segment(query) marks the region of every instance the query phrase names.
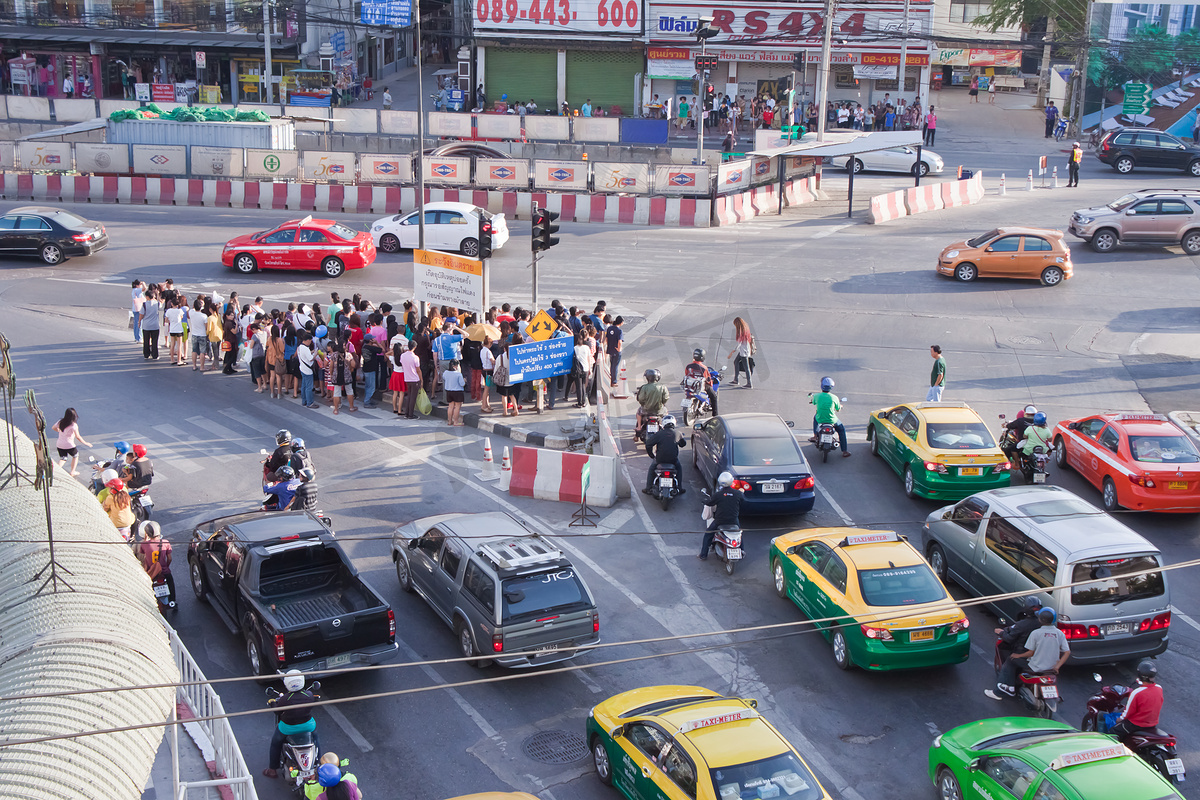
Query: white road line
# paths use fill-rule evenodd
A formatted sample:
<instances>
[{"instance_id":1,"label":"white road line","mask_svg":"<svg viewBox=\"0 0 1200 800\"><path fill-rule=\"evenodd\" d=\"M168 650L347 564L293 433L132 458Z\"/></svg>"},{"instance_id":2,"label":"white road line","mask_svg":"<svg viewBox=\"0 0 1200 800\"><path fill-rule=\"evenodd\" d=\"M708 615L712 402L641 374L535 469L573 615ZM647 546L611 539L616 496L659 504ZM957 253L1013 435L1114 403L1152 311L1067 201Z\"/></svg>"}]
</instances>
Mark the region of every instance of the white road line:
<instances>
[{"instance_id":1,"label":"white road line","mask_svg":"<svg viewBox=\"0 0 1200 800\"><path fill-rule=\"evenodd\" d=\"M301 414L287 408L285 401L279 400L273 402L265 400L254 401L254 406L268 411L273 416L290 422L301 430L320 436L329 437L336 437L337 431L319 422L320 417L319 412L312 410L306 410L310 413Z\"/></svg>"},{"instance_id":2,"label":"white road line","mask_svg":"<svg viewBox=\"0 0 1200 800\"><path fill-rule=\"evenodd\" d=\"M237 408L232 407L223 409L219 412L219 416L228 418L246 427L250 430L262 435L265 429L271 426L273 422L262 417L255 417L248 414Z\"/></svg>"},{"instance_id":3,"label":"white road line","mask_svg":"<svg viewBox=\"0 0 1200 800\"><path fill-rule=\"evenodd\" d=\"M851 224L847 223L826 229L814 234L809 238L813 240L818 240L831 235L850 226Z\"/></svg>"},{"instance_id":4,"label":"white road line","mask_svg":"<svg viewBox=\"0 0 1200 800\"><path fill-rule=\"evenodd\" d=\"M202 416L195 416L185 420L190 424L212 434L219 440L241 451L249 452L246 435L234 431L212 420Z\"/></svg>"},{"instance_id":5,"label":"white road line","mask_svg":"<svg viewBox=\"0 0 1200 800\"><path fill-rule=\"evenodd\" d=\"M323 708L334 721L350 738L360 750L364 753L370 752L373 748L369 741L361 734L336 705L328 705Z\"/></svg>"},{"instance_id":6,"label":"white road line","mask_svg":"<svg viewBox=\"0 0 1200 800\"><path fill-rule=\"evenodd\" d=\"M603 692L603 687L588 675L587 671L583 670L577 670L572 673L594 694Z\"/></svg>"},{"instance_id":7,"label":"white road line","mask_svg":"<svg viewBox=\"0 0 1200 800\"><path fill-rule=\"evenodd\" d=\"M1196 630L1200 630L1200 622L1191 617L1180 610L1176 607L1172 606L1172 610L1173 616L1184 622Z\"/></svg>"},{"instance_id":8,"label":"white road line","mask_svg":"<svg viewBox=\"0 0 1200 800\"><path fill-rule=\"evenodd\" d=\"M985 661L994 662L994 654L989 654L981 647L973 642L971 642L970 649Z\"/></svg>"},{"instance_id":9,"label":"white road line","mask_svg":"<svg viewBox=\"0 0 1200 800\"><path fill-rule=\"evenodd\" d=\"M635 511L626 507L618 507L597 523L597 530L607 533L612 533L616 531L635 516Z\"/></svg>"},{"instance_id":10,"label":"white road line","mask_svg":"<svg viewBox=\"0 0 1200 800\"><path fill-rule=\"evenodd\" d=\"M814 478L815 485L817 490L830 505L839 516L845 526L853 526L853 520L841 507L832 496L824 487L820 482L816 482Z\"/></svg>"},{"instance_id":11,"label":"white road line","mask_svg":"<svg viewBox=\"0 0 1200 800\"><path fill-rule=\"evenodd\" d=\"M152 460L156 460L164 462L171 467L187 474L193 474L200 471L204 468L185 455L170 452L169 448L139 434L135 434L130 437L136 442L143 444L148 448L148 454Z\"/></svg>"},{"instance_id":12,"label":"white road line","mask_svg":"<svg viewBox=\"0 0 1200 800\"><path fill-rule=\"evenodd\" d=\"M487 721L478 710L473 707L456 689L448 688L444 690L452 699L475 723L488 739L498 739L498 732ZM422 665L421 669L432 682L439 685L443 685L448 682L429 665ZM415 662L424 660L405 643L398 639L397 644L409 660Z\"/></svg>"}]
</instances>

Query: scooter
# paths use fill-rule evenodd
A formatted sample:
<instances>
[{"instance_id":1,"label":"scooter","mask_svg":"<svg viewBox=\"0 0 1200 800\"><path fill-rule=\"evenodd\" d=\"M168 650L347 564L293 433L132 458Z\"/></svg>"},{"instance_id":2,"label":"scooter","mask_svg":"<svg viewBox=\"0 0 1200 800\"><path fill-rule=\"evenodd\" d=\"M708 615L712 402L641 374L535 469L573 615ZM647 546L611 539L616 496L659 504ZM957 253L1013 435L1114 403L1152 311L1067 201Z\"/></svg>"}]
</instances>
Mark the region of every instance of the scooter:
<instances>
[{"instance_id":1,"label":"scooter","mask_svg":"<svg viewBox=\"0 0 1200 800\"><path fill-rule=\"evenodd\" d=\"M148 486L135 489L126 489L131 498L131 506L134 512L136 520L139 525L149 520L153 509L154 503L148 492Z\"/></svg>"},{"instance_id":2,"label":"scooter","mask_svg":"<svg viewBox=\"0 0 1200 800\"><path fill-rule=\"evenodd\" d=\"M1033 454L1018 453L1018 465L1027 484L1045 484L1047 475L1047 468L1050 457L1043 447L1039 445L1034 448Z\"/></svg>"},{"instance_id":3,"label":"scooter","mask_svg":"<svg viewBox=\"0 0 1200 800\"><path fill-rule=\"evenodd\" d=\"M742 531L739 526L723 525L717 527L713 540L712 549L723 563L726 573L730 575L734 573L737 563L744 558L744 551L742 547ZM705 490L702 494L705 505L711 501L712 495ZM734 487L744 490L749 487L738 486L743 482L735 481Z\"/></svg>"},{"instance_id":4,"label":"scooter","mask_svg":"<svg viewBox=\"0 0 1200 800\"><path fill-rule=\"evenodd\" d=\"M1060 699L1057 683L1057 673L1020 672L1018 676L1017 696L1028 710L1045 719L1051 719L1057 711ZM998 674L1006 658L1003 639L997 637L995 646L994 665ZM1001 620L1002 627L1005 622Z\"/></svg>"},{"instance_id":5,"label":"scooter","mask_svg":"<svg viewBox=\"0 0 1200 800\"><path fill-rule=\"evenodd\" d=\"M655 464L655 475L651 487L651 495L659 500L663 511L668 510L671 500L679 493L679 475L672 464L660 464Z\"/></svg>"},{"instance_id":6,"label":"scooter","mask_svg":"<svg viewBox=\"0 0 1200 800\"><path fill-rule=\"evenodd\" d=\"M165 573L160 573L152 582L152 587L158 606L161 615L166 616L167 611L177 611L177 606L173 583L168 583Z\"/></svg>"},{"instance_id":7,"label":"scooter","mask_svg":"<svg viewBox=\"0 0 1200 800\"><path fill-rule=\"evenodd\" d=\"M305 783L315 779L318 755L314 730L286 735L282 749L282 768L278 774L295 794L302 794ZM282 697L282 693L270 687L266 689L268 701ZM309 687L314 694L320 689L320 682L314 681Z\"/></svg>"},{"instance_id":8,"label":"scooter","mask_svg":"<svg viewBox=\"0 0 1200 800\"><path fill-rule=\"evenodd\" d=\"M1015 460L1015 453L1018 440L1015 431L1005 426L1006 415L1002 414L998 415L1001 425L1001 431L998 443L1000 448L1011 460Z\"/></svg>"},{"instance_id":9,"label":"scooter","mask_svg":"<svg viewBox=\"0 0 1200 800\"><path fill-rule=\"evenodd\" d=\"M659 415L642 415L643 425L641 430L635 431L634 440L644 442L648 437L653 435L659 431L661 422Z\"/></svg>"},{"instance_id":10,"label":"scooter","mask_svg":"<svg viewBox=\"0 0 1200 800\"><path fill-rule=\"evenodd\" d=\"M1153 732L1141 731L1121 740L1127 747L1152 766L1170 783L1183 784L1186 780L1186 770L1176 751L1176 738L1158 729ZM1123 711L1132 688L1119 684L1104 685L1088 699L1086 711L1080 726L1083 731L1107 732ZM1098 683L1103 679L1097 672L1092 675Z\"/></svg>"},{"instance_id":11,"label":"scooter","mask_svg":"<svg viewBox=\"0 0 1200 800\"><path fill-rule=\"evenodd\" d=\"M819 423L817 427L817 448L822 454L822 459L823 463L827 462L828 454L839 447L837 430L832 423ZM842 405L848 403L847 398L843 397L839 399ZM809 391L808 395L810 398L815 394Z\"/></svg>"},{"instance_id":12,"label":"scooter","mask_svg":"<svg viewBox=\"0 0 1200 800\"><path fill-rule=\"evenodd\" d=\"M711 404L707 393L703 388L703 382L698 378L685 379L680 382L685 391L681 406L682 425L686 426L692 421L698 420L702 414L711 413ZM727 367L722 366L719 370L708 368L709 378L714 395L718 392L721 380Z\"/></svg>"}]
</instances>

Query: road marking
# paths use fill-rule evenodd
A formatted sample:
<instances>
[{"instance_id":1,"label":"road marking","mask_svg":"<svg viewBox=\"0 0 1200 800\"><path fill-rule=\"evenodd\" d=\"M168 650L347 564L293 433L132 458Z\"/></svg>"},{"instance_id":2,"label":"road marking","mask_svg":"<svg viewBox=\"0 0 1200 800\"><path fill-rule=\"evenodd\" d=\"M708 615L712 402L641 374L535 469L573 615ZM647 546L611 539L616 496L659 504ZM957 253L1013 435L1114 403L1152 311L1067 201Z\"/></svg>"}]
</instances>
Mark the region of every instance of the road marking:
<instances>
[{"instance_id":1,"label":"road marking","mask_svg":"<svg viewBox=\"0 0 1200 800\"><path fill-rule=\"evenodd\" d=\"M1173 605L1171 609L1174 616L1187 624L1196 630L1200 630L1200 622L1198 622L1193 618L1183 612Z\"/></svg>"},{"instance_id":2,"label":"road marking","mask_svg":"<svg viewBox=\"0 0 1200 800\"><path fill-rule=\"evenodd\" d=\"M247 447L245 435L234 431L212 420L202 416L195 416L185 420L190 424L210 433L231 447L235 448L242 453ZM217 444L210 439L209 444Z\"/></svg>"},{"instance_id":3,"label":"road marking","mask_svg":"<svg viewBox=\"0 0 1200 800\"><path fill-rule=\"evenodd\" d=\"M314 413L301 414L281 406L279 402L273 403L265 400L255 401L254 406L267 410L273 415L284 420L290 421L295 426L301 426L305 430L319 436L336 437L337 431L319 422L319 414L314 410L308 410Z\"/></svg>"},{"instance_id":4,"label":"road marking","mask_svg":"<svg viewBox=\"0 0 1200 800\"><path fill-rule=\"evenodd\" d=\"M592 678L588 674L586 670L577 670L572 673L594 694L603 692L603 687Z\"/></svg>"},{"instance_id":5,"label":"road marking","mask_svg":"<svg viewBox=\"0 0 1200 800\"><path fill-rule=\"evenodd\" d=\"M841 519L846 526L853 526L853 520L841 507L827 490L823 486L820 482L816 482L814 477L814 482L817 490L822 496L831 506Z\"/></svg>"},{"instance_id":6,"label":"road marking","mask_svg":"<svg viewBox=\"0 0 1200 800\"><path fill-rule=\"evenodd\" d=\"M846 223L823 230L813 235L809 238L813 240L818 240L831 235L850 226L850 224Z\"/></svg>"},{"instance_id":7,"label":"road marking","mask_svg":"<svg viewBox=\"0 0 1200 800\"><path fill-rule=\"evenodd\" d=\"M132 438L137 442L144 445L148 448L148 454L152 460L159 460L176 469L187 474L193 474L203 469L203 467L184 455L172 452L167 447L136 433Z\"/></svg>"},{"instance_id":8,"label":"road marking","mask_svg":"<svg viewBox=\"0 0 1200 800\"><path fill-rule=\"evenodd\" d=\"M498 739L498 732L487 721L455 688L444 689L458 706L473 720L487 738L492 739ZM420 668L430 680L439 685L443 685L448 682L429 665L423 664ZM424 660L402 640L397 639L398 646L411 661L415 662Z\"/></svg>"},{"instance_id":9,"label":"road marking","mask_svg":"<svg viewBox=\"0 0 1200 800\"><path fill-rule=\"evenodd\" d=\"M992 661L994 664L994 654L990 655L981 647L972 641L970 647L973 652L974 652L986 661Z\"/></svg>"},{"instance_id":10,"label":"road marking","mask_svg":"<svg viewBox=\"0 0 1200 800\"><path fill-rule=\"evenodd\" d=\"M607 533L612 533L616 531L635 516L635 512L631 509L624 507L619 507L597 523L597 530Z\"/></svg>"},{"instance_id":11,"label":"road marking","mask_svg":"<svg viewBox=\"0 0 1200 800\"><path fill-rule=\"evenodd\" d=\"M942 733L935 723L931 722L925 722L926 726L931 733L936 737L941 735Z\"/></svg>"},{"instance_id":12,"label":"road marking","mask_svg":"<svg viewBox=\"0 0 1200 800\"><path fill-rule=\"evenodd\" d=\"M328 705L323 708L338 725L350 738L363 753L370 752L373 748L369 741L361 734L336 705Z\"/></svg>"}]
</instances>

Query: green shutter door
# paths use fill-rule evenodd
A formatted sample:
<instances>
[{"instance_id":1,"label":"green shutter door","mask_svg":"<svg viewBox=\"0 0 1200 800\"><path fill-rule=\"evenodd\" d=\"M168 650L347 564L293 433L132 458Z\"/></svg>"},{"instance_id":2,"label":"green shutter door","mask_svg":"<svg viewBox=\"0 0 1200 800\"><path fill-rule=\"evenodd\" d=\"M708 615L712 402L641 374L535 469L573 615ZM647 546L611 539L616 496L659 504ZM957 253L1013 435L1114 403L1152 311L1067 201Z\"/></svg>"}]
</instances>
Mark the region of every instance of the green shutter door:
<instances>
[{"instance_id":1,"label":"green shutter door","mask_svg":"<svg viewBox=\"0 0 1200 800\"><path fill-rule=\"evenodd\" d=\"M600 106L606 110L613 106L619 106L622 115L633 116L637 107L634 79L636 74L643 71L643 55L639 52L569 51L567 55L567 98L572 110L577 109L590 98L593 108Z\"/></svg>"},{"instance_id":2,"label":"green shutter door","mask_svg":"<svg viewBox=\"0 0 1200 800\"><path fill-rule=\"evenodd\" d=\"M523 103L533 99L541 112L557 109L557 52L552 50L541 50L489 47L486 51L485 61L486 91L489 108L505 94L509 95L509 102L519 101Z\"/></svg>"}]
</instances>

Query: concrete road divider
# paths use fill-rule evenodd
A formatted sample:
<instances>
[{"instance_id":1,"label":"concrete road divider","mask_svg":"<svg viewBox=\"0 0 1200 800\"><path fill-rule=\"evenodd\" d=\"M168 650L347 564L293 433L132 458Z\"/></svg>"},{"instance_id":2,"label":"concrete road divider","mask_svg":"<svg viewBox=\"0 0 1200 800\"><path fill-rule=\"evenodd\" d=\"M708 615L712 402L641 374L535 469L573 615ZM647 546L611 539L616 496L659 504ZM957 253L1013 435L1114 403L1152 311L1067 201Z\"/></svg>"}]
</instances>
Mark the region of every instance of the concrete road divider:
<instances>
[{"instance_id":1,"label":"concrete road divider","mask_svg":"<svg viewBox=\"0 0 1200 800\"><path fill-rule=\"evenodd\" d=\"M565 502L580 503L583 498L583 472L586 464L588 473L587 502L591 506L610 507L616 502L616 459L612 457L517 446L513 448L512 473L509 489L510 495Z\"/></svg>"},{"instance_id":2,"label":"concrete road divider","mask_svg":"<svg viewBox=\"0 0 1200 800\"><path fill-rule=\"evenodd\" d=\"M869 209L869 222L876 224L908 215L912 215L973 204L981 202L985 195L982 172L976 170L970 179L932 183L871 197Z\"/></svg>"},{"instance_id":3,"label":"concrete road divider","mask_svg":"<svg viewBox=\"0 0 1200 800\"><path fill-rule=\"evenodd\" d=\"M905 204L908 214L912 215L937 210L944 208L938 184L926 184L905 190Z\"/></svg>"},{"instance_id":4,"label":"concrete road divider","mask_svg":"<svg viewBox=\"0 0 1200 800\"><path fill-rule=\"evenodd\" d=\"M905 216L909 213L905 204L905 197L906 189L875 196L870 199L868 212L870 224L877 224Z\"/></svg>"}]
</instances>

